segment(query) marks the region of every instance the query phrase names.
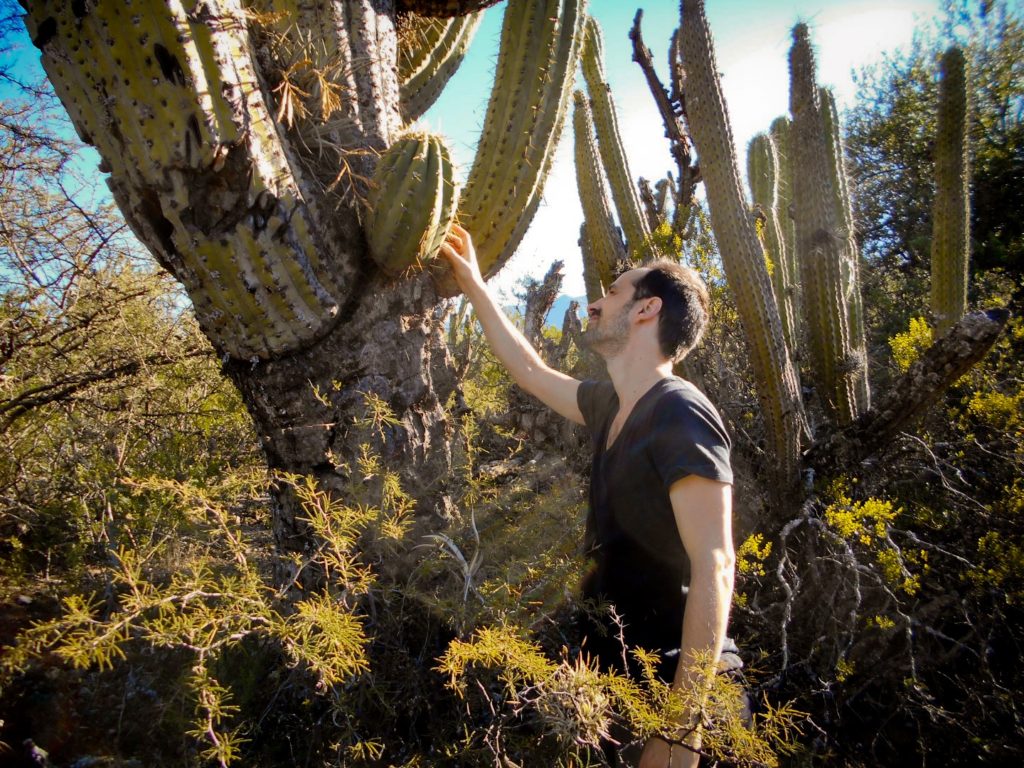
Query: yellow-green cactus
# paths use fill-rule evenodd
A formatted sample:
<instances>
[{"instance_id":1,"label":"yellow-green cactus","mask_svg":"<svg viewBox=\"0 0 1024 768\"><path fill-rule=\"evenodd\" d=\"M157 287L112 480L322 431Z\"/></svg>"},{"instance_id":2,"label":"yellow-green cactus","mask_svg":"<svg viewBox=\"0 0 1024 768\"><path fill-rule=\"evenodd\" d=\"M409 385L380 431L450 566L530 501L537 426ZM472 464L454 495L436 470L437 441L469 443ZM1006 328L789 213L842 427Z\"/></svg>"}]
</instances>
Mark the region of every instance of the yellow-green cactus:
<instances>
[{"instance_id":1,"label":"yellow-green cactus","mask_svg":"<svg viewBox=\"0 0 1024 768\"><path fill-rule=\"evenodd\" d=\"M584 214L584 222L581 234L583 245L583 269L588 301L593 302L601 298L613 279L615 266L627 256L618 228L613 220L602 168L595 145L593 124L587 99L581 90L574 93L574 131L575 165L578 191Z\"/></svg>"},{"instance_id":2,"label":"yellow-green cactus","mask_svg":"<svg viewBox=\"0 0 1024 768\"><path fill-rule=\"evenodd\" d=\"M652 257L650 228L642 212L637 185L630 172L618 125L615 107L605 75L602 34L598 23L591 17L587 17L584 28L585 38L582 56L582 69L590 96L594 122L597 133L597 144L630 255L644 259Z\"/></svg>"},{"instance_id":3,"label":"yellow-green cactus","mask_svg":"<svg viewBox=\"0 0 1024 768\"><path fill-rule=\"evenodd\" d=\"M506 6L494 84L477 150L462 198L459 221L473 234L480 266L485 276L492 276L514 253L536 211L564 122L569 96L581 45L585 0L510 0Z\"/></svg>"},{"instance_id":4,"label":"yellow-green cactus","mask_svg":"<svg viewBox=\"0 0 1024 768\"><path fill-rule=\"evenodd\" d=\"M423 265L435 257L453 221L458 198L450 152L441 137L429 134L415 133L404 136L393 144L381 158L374 176L368 201L369 210L366 227L370 255L385 272L396 275L415 265Z\"/></svg>"},{"instance_id":5,"label":"yellow-green cactus","mask_svg":"<svg viewBox=\"0 0 1024 768\"><path fill-rule=\"evenodd\" d=\"M967 91L964 53L954 46L946 51L941 60L940 87L937 132L935 144L935 172L936 192L933 204L933 228L931 254L931 303L936 335L940 336L965 314L966 309L969 250L969 181L967 131Z\"/></svg>"}]
</instances>

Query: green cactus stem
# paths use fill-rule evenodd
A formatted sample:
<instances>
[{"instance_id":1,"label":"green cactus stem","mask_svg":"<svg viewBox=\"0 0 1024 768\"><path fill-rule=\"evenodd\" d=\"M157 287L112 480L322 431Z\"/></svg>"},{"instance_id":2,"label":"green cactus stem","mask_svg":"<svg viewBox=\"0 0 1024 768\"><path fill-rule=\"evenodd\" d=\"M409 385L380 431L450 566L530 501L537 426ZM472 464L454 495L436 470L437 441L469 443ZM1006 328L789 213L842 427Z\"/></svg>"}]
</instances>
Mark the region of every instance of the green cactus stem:
<instances>
[{"instance_id":1,"label":"green cactus stem","mask_svg":"<svg viewBox=\"0 0 1024 768\"><path fill-rule=\"evenodd\" d=\"M726 106L722 94L711 36L701 0L683 0L680 47L686 72L685 94L689 127L699 154L715 236L748 345L759 398L765 419L768 441L767 452L783 481L792 482L797 478L804 421L796 372L791 363L762 248L743 193Z\"/></svg>"},{"instance_id":2,"label":"green cactus stem","mask_svg":"<svg viewBox=\"0 0 1024 768\"><path fill-rule=\"evenodd\" d=\"M151 0L127 4L114 2L92 4L87 13L76 15L73 3L33 3L27 23L43 53L43 65L82 139L96 146L110 174L108 185L136 234L186 287L201 326L220 351L236 358L271 357L296 348L325 332L334 322L355 269L341 254L351 238L331 230L330 217L317 208L315 189L289 161L288 148L263 97L238 0L213 0L188 13L182 6Z\"/></svg>"},{"instance_id":3,"label":"green cactus stem","mask_svg":"<svg viewBox=\"0 0 1024 768\"><path fill-rule=\"evenodd\" d=\"M778 172L776 180L777 205L779 225L785 252L787 256L786 267L788 271L787 279L791 290L790 301L794 318L801 317L799 271L795 253L795 227L792 215L792 166L790 159L789 141L791 126L788 116L781 116L772 121L769 131L775 150Z\"/></svg>"},{"instance_id":4,"label":"green cactus stem","mask_svg":"<svg viewBox=\"0 0 1024 768\"><path fill-rule=\"evenodd\" d=\"M588 301L593 302L601 298L613 280L616 265L625 258L626 254L618 228L613 219L602 169L595 144L593 124L589 106L583 93L578 90L574 92L574 112L573 116L576 178L580 199L584 214L584 222L581 236L585 242L583 266Z\"/></svg>"},{"instance_id":5,"label":"green cactus stem","mask_svg":"<svg viewBox=\"0 0 1024 768\"><path fill-rule=\"evenodd\" d=\"M852 202L849 187L842 133L842 128L832 89L821 87L819 93L826 140L826 146L832 171L832 190L837 219L840 223L839 236L845 238L849 258L842 263L843 290L847 301L850 339L854 364L861 372L854 380L857 414L864 414L870 407L870 389L866 366L867 356L862 296L860 291L859 268L859 248L857 244Z\"/></svg>"},{"instance_id":6,"label":"green cactus stem","mask_svg":"<svg viewBox=\"0 0 1024 768\"><path fill-rule=\"evenodd\" d=\"M836 163L828 149L829 137L816 83L814 58L806 25L798 24L793 31L793 43L790 53L790 107L792 122L790 143L793 189L792 211L795 225L795 250L801 276L803 313L812 370L820 401L826 413L840 424L848 424L859 415L858 378L866 376L865 364L853 342L850 326L849 291L855 255L850 252L850 243L843 231L843 221L837 204L838 194L835 188Z\"/></svg>"},{"instance_id":7,"label":"green cactus stem","mask_svg":"<svg viewBox=\"0 0 1024 768\"><path fill-rule=\"evenodd\" d=\"M797 348L796 332L791 300L792 289L790 284L788 263L790 256L786 250L781 228L778 194L780 171L774 143L769 135L761 133L756 135L749 143L747 156L748 164L748 179L754 205L763 218L762 240L769 263L769 271L788 349L793 353Z\"/></svg>"},{"instance_id":8,"label":"green cactus stem","mask_svg":"<svg viewBox=\"0 0 1024 768\"><path fill-rule=\"evenodd\" d=\"M652 258L654 254L651 248L650 229L643 213L638 190L630 171L619 129L614 102L605 76L602 33L598 24L593 18L587 17L584 28L585 38L582 56L582 68L591 100L593 119L597 132L597 144L630 255L641 260Z\"/></svg>"},{"instance_id":9,"label":"green cactus stem","mask_svg":"<svg viewBox=\"0 0 1024 768\"><path fill-rule=\"evenodd\" d=\"M585 0L510 0L505 11L494 84L476 154L462 197L459 220L473 235L483 276L493 276L516 250L538 207L564 121L581 43Z\"/></svg>"},{"instance_id":10,"label":"green cactus stem","mask_svg":"<svg viewBox=\"0 0 1024 768\"><path fill-rule=\"evenodd\" d=\"M400 138L382 155L373 179L369 196L366 229L371 258L389 275L397 275L414 266L422 266L435 257L453 221L458 198L450 152L441 138L433 134L413 133Z\"/></svg>"},{"instance_id":11,"label":"green cactus stem","mask_svg":"<svg viewBox=\"0 0 1024 768\"><path fill-rule=\"evenodd\" d=\"M474 14L447 19L427 18L411 15L404 19L400 38L399 57L400 105L403 122L411 123L424 114L440 95L443 89L462 62L483 16L483 10Z\"/></svg>"},{"instance_id":12,"label":"green cactus stem","mask_svg":"<svg viewBox=\"0 0 1024 768\"><path fill-rule=\"evenodd\" d=\"M940 79L937 133L935 144L935 176L936 192L933 204L933 228L931 254L931 307L934 318L936 338L941 336L965 314L967 303L969 244L969 192L967 96L964 53L958 48L952 47L945 52L940 63Z\"/></svg>"}]
</instances>

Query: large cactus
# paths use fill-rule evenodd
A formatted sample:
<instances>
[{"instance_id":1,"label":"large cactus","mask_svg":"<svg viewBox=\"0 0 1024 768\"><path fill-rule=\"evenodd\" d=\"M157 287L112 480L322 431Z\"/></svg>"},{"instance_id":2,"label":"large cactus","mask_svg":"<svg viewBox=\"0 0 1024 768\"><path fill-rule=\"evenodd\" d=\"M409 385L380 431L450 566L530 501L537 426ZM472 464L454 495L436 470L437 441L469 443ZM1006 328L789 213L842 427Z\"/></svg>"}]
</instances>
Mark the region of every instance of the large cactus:
<instances>
[{"instance_id":1,"label":"large cactus","mask_svg":"<svg viewBox=\"0 0 1024 768\"><path fill-rule=\"evenodd\" d=\"M575 165L578 190L584 215L584 221L581 231L581 245L583 257L583 269L588 301L593 302L601 298L613 280L616 265L627 256L618 228L613 220L602 168L595 144L593 124L587 98L578 89L574 94L574 131Z\"/></svg>"},{"instance_id":2,"label":"large cactus","mask_svg":"<svg viewBox=\"0 0 1024 768\"><path fill-rule=\"evenodd\" d=\"M540 202L545 181L565 119L572 80L581 47L585 0L511 0L506 8L494 86L473 165L462 198L460 220L474 235L480 267L486 277L492 275L506 262L520 242Z\"/></svg>"},{"instance_id":3,"label":"large cactus","mask_svg":"<svg viewBox=\"0 0 1024 768\"><path fill-rule=\"evenodd\" d=\"M791 298L793 291L790 276L789 262L791 258L783 233L782 216L779 201L780 178L782 174L774 141L767 134L758 134L748 144L748 177L754 205L763 217L763 243L770 262L770 275L788 349L792 352L797 349L795 324Z\"/></svg>"},{"instance_id":4,"label":"large cactus","mask_svg":"<svg viewBox=\"0 0 1024 768\"><path fill-rule=\"evenodd\" d=\"M650 229L642 212L638 189L630 172L618 125L615 107L605 75L602 34L599 26L593 18L588 17L585 26L585 43L582 58L582 69L590 96L600 156L607 175L612 195L631 257L651 258Z\"/></svg>"},{"instance_id":5,"label":"large cactus","mask_svg":"<svg viewBox=\"0 0 1024 768\"><path fill-rule=\"evenodd\" d=\"M380 433L382 454L404 470L408 488L423 495L444 492L447 428L442 406L455 382L441 334L445 317L432 275L402 266L435 250L452 210L452 168L436 139L422 136L397 146L405 118L424 107L411 105L438 91L455 65L474 20L457 18L417 54L409 46L425 42L422 27L405 35L406 55L400 59L399 27L427 9L461 17L495 0L403 0L397 4L363 0L217 0L97 0L87 3L26 0L27 24L50 78L82 138L98 149L116 200L138 237L187 290L203 328L243 395L272 468L315 475L326 489L342 483L336 469L355 451L347 425L360 416L367 393L375 394L398 414L401 426ZM535 209L567 101L582 36L583 0L509 0L503 32L503 51L492 103L506 105L489 116L464 216L488 253L492 272L511 253ZM294 498L279 488L274 531L284 551L301 550L310 540Z\"/></svg>"},{"instance_id":6,"label":"large cactus","mask_svg":"<svg viewBox=\"0 0 1024 768\"><path fill-rule=\"evenodd\" d=\"M796 258L800 268L802 305L814 378L823 407L840 424L850 423L860 414L863 400L858 393L859 381L866 376L866 364L851 328L850 292L855 269L856 252L851 252L851 242L845 231L836 181L837 161L829 149L830 138L825 112L815 80L815 65L806 24L797 24L793 31L793 43L790 53L790 108L792 119L790 149L794 166L792 202L796 241Z\"/></svg>"},{"instance_id":7,"label":"large cactus","mask_svg":"<svg viewBox=\"0 0 1024 768\"><path fill-rule=\"evenodd\" d=\"M933 206L933 229L931 253L931 306L934 319L936 337L945 333L966 311L969 247L969 179L967 137L967 91L964 54L959 48L953 47L946 51L940 62L940 89L937 134L935 145L935 196Z\"/></svg>"},{"instance_id":8,"label":"large cactus","mask_svg":"<svg viewBox=\"0 0 1024 768\"><path fill-rule=\"evenodd\" d=\"M702 2L698 0L683 0L680 45L686 73L685 91L688 123L699 154L713 226L729 285L733 293L751 356L751 362L768 431L770 452L774 464L783 478L793 480L798 470L803 419L797 376L790 360L761 245L745 201L735 155L732 133L720 84L714 50Z\"/></svg>"}]
</instances>

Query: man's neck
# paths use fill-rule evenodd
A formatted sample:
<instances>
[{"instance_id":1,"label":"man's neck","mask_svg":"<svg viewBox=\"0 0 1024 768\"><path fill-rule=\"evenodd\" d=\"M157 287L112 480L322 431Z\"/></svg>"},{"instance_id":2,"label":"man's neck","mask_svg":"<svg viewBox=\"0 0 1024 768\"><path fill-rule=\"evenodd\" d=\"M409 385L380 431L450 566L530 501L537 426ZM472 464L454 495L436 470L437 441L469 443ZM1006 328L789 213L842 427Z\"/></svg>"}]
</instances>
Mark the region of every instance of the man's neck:
<instances>
[{"instance_id":1,"label":"man's neck","mask_svg":"<svg viewBox=\"0 0 1024 768\"><path fill-rule=\"evenodd\" d=\"M631 410L634 404L657 382L672 375L672 362L657 355L646 354L642 351L631 353L628 347L622 354L606 360L607 369L619 401L620 412Z\"/></svg>"}]
</instances>

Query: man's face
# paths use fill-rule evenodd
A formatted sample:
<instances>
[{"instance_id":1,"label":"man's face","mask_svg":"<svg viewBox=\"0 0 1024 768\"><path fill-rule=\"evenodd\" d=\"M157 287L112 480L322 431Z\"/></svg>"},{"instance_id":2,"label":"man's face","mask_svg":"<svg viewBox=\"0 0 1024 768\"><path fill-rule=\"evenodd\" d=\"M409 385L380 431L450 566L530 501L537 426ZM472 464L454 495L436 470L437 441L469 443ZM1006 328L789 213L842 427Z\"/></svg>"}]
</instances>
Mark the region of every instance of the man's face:
<instances>
[{"instance_id":1,"label":"man's face","mask_svg":"<svg viewBox=\"0 0 1024 768\"><path fill-rule=\"evenodd\" d=\"M630 330L630 310L634 304L635 282L647 271L642 269L634 269L620 275L609 288L605 296L588 306L588 323L583 335L583 340L586 346L604 357L614 356L622 351L628 342Z\"/></svg>"}]
</instances>

